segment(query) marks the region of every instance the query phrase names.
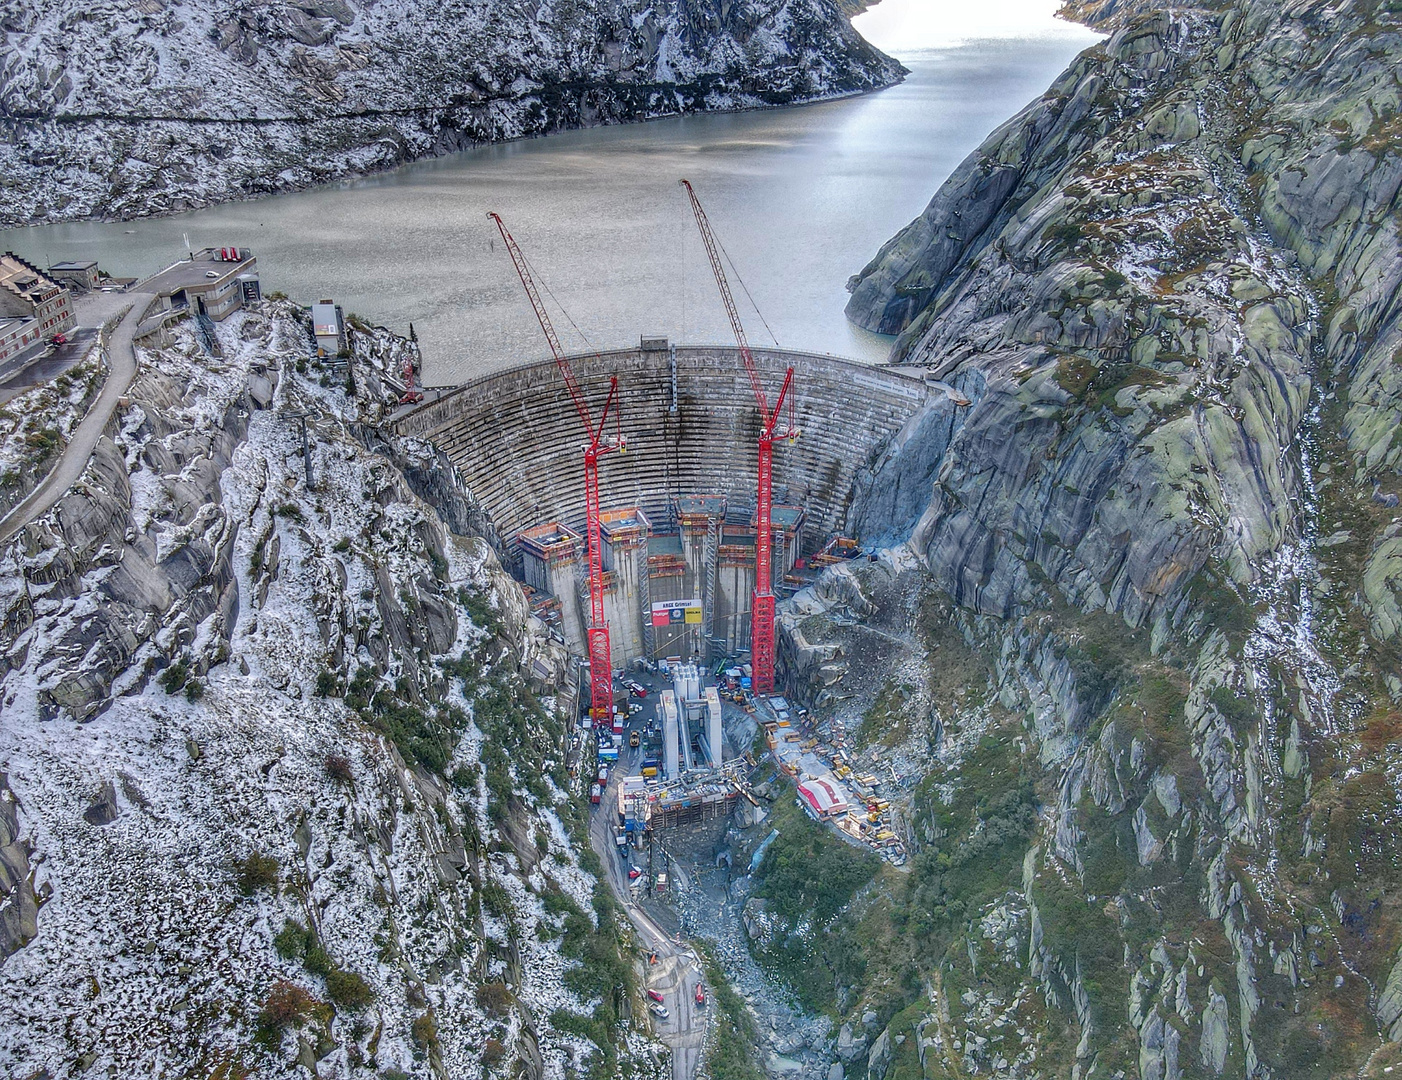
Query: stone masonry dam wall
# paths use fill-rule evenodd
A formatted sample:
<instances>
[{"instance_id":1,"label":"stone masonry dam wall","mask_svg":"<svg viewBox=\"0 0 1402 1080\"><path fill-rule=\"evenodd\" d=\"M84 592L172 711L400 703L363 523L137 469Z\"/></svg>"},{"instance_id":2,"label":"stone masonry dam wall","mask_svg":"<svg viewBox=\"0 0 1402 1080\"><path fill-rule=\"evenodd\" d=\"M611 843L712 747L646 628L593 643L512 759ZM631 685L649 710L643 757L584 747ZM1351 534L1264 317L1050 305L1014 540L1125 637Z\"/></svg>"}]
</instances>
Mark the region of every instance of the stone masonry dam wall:
<instances>
[{"instance_id":1,"label":"stone masonry dam wall","mask_svg":"<svg viewBox=\"0 0 1402 1080\"><path fill-rule=\"evenodd\" d=\"M618 376L627 453L603 456L599 471L602 508L640 506L659 527L670 522L669 503L677 495L725 493L732 508L754 509L759 417L738 348L664 345L572 357L572 366L596 416L605 398L610 375ZM555 520L582 529L584 505L581 425L553 360L486 375L397 417L395 431L431 440L451 458L507 546L524 527ZM855 477L876 460L923 404L929 390L919 378L828 356L782 350L758 350L753 354L772 405L787 366L794 366L795 417L802 434L795 442L776 442L774 454L774 502L801 505L807 510L809 545L847 527Z\"/></svg>"}]
</instances>

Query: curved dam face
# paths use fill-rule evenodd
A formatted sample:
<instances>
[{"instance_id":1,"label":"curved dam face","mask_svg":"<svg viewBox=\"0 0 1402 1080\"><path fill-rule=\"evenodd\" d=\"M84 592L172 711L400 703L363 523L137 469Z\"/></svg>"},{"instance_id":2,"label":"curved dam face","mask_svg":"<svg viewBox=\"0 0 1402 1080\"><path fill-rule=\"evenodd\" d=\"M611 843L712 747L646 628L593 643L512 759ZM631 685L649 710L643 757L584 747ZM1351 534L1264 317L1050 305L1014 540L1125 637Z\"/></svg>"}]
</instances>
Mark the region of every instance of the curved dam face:
<instances>
[{"instance_id":1,"label":"curved dam face","mask_svg":"<svg viewBox=\"0 0 1402 1080\"><path fill-rule=\"evenodd\" d=\"M627 451L600 459L600 506L641 508L656 526L674 521L675 499L687 495L725 495L732 514L755 506L758 411L738 348L670 345L663 339L644 339L640 347L572 358L572 367L596 415L607 394L609 376L618 376ZM553 360L486 375L403 415L394 423L398 433L430 439L451 458L507 546L524 530L547 521L584 529L582 427ZM788 365L794 367L795 420L802 433L796 441L776 443L774 451L774 502L803 507L807 516L806 545L809 549L848 527L856 477L871 468L924 403L929 390L920 378L818 354L763 349L753 352L771 407Z\"/></svg>"}]
</instances>

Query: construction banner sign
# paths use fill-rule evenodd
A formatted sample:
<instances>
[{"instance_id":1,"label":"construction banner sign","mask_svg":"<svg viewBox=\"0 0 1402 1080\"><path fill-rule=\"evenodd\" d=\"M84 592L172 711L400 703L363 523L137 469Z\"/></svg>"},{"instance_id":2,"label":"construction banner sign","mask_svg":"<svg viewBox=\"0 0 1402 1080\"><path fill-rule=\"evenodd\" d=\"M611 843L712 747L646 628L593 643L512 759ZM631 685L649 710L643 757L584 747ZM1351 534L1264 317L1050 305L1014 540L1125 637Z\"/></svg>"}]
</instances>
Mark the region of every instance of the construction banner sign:
<instances>
[{"instance_id":1,"label":"construction banner sign","mask_svg":"<svg viewBox=\"0 0 1402 1080\"><path fill-rule=\"evenodd\" d=\"M702 601L698 598L691 599L658 601L652 603L651 610L652 627L663 627L682 624L693 624L698 625L702 623Z\"/></svg>"}]
</instances>

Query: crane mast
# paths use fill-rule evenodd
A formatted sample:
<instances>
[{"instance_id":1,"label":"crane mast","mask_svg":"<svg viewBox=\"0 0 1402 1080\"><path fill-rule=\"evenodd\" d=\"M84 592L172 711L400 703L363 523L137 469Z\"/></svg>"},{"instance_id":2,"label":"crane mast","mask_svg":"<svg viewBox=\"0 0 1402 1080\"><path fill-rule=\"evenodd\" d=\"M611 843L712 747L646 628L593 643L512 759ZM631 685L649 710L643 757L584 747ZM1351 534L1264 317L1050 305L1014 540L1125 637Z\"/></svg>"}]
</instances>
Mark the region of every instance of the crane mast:
<instances>
[{"instance_id":1,"label":"crane mast","mask_svg":"<svg viewBox=\"0 0 1402 1080\"><path fill-rule=\"evenodd\" d=\"M786 400L792 405L790 390L795 369L788 367L774 407L771 411L720 257L720 247L704 210L689 181L684 179L680 182L685 189L734 335L749 377L761 421L761 428L758 440L756 561L751 626L752 683L755 694L771 694L774 688L775 646L775 599L772 588L772 447L776 437L794 439L798 433L791 420L785 432L776 430Z\"/></svg>"},{"instance_id":2,"label":"crane mast","mask_svg":"<svg viewBox=\"0 0 1402 1080\"><path fill-rule=\"evenodd\" d=\"M613 700L611 653L608 626L605 618L598 479L598 458L611 450L624 451L625 443L620 431L613 440L605 440L603 434L610 414L617 422L619 409L617 377L611 377L608 394L597 423L560 342L524 255L499 216L494 212L487 215L495 222L532 306L583 426L587 441L583 444L587 533L588 584L590 601L590 619L586 632L590 669L591 702L590 714L596 726L611 719Z\"/></svg>"}]
</instances>

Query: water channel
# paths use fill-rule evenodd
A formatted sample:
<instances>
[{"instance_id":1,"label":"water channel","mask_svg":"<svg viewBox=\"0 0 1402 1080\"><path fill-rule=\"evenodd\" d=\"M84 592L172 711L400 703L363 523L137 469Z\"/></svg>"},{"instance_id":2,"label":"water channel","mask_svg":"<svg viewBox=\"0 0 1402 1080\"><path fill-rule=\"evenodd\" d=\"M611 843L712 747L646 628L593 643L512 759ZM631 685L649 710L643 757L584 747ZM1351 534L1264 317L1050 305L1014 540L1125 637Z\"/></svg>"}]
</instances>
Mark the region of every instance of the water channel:
<instances>
[{"instance_id":1,"label":"water channel","mask_svg":"<svg viewBox=\"0 0 1402 1080\"><path fill-rule=\"evenodd\" d=\"M688 342L727 342L730 334L678 179L692 180L730 257L779 344L874 362L884 360L890 341L858 330L844 319L845 283L902 226L919 213L944 178L991 130L1041 93L1094 34L1052 21L1046 3L1011 0L989 6L1001 24L968 23L969 11L924 0L887 0L855 23L911 70L906 82L874 94L794 108L670 118L641 124L583 130L477 149L314 190L126 223L80 223L0 231L0 245L38 262L96 258L108 272L144 276L181 256L186 246L236 245L254 248L265 291L280 290L303 302L332 296L348 310L404 333L412 321L424 346L426 383L447 384L548 354L487 210L499 211L565 312L555 319L568 348L619 346L653 333ZM768 344L771 337L753 310L743 311L753 343ZM1003 34L952 41L951 33Z\"/></svg>"}]
</instances>

